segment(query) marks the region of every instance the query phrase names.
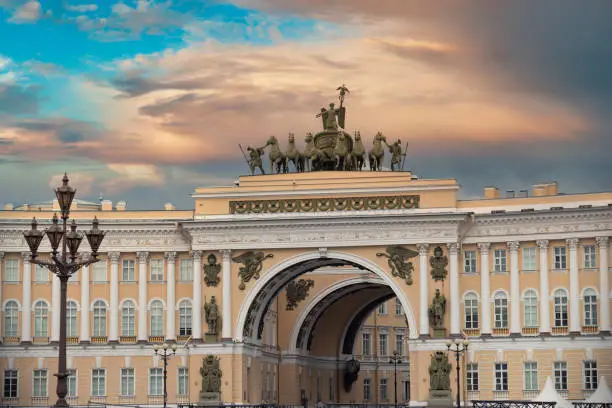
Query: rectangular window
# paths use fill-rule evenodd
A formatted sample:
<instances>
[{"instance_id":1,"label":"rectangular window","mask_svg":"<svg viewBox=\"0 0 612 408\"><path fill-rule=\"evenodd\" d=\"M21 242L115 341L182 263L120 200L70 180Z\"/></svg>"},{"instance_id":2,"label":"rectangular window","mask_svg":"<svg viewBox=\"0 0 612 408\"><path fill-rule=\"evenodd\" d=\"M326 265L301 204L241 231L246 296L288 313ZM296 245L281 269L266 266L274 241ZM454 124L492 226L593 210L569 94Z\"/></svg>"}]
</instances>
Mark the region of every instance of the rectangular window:
<instances>
[{"instance_id":1,"label":"rectangular window","mask_svg":"<svg viewBox=\"0 0 612 408\"><path fill-rule=\"evenodd\" d=\"M380 398L383 402L384 401L388 400L388 388L387 379L385 378L381 378L380 381L380 389L379 387L380 393Z\"/></svg>"},{"instance_id":2,"label":"rectangular window","mask_svg":"<svg viewBox=\"0 0 612 408\"><path fill-rule=\"evenodd\" d=\"M597 300L595 292L591 289L585 291L583 299L584 303L584 325L590 327L597 327L598 323L597 316Z\"/></svg>"},{"instance_id":3,"label":"rectangular window","mask_svg":"<svg viewBox=\"0 0 612 408\"><path fill-rule=\"evenodd\" d=\"M5 267L4 278L5 282L19 282L19 263L17 259L7 259L5 262Z\"/></svg>"},{"instance_id":4,"label":"rectangular window","mask_svg":"<svg viewBox=\"0 0 612 408\"><path fill-rule=\"evenodd\" d=\"M47 283L49 280L49 274L48 270L44 267L40 265L35 265L34 282L39 283Z\"/></svg>"},{"instance_id":5,"label":"rectangular window","mask_svg":"<svg viewBox=\"0 0 612 408\"><path fill-rule=\"evenodd\" d=\"M586 245L588 246L584 246L584 263L583 261L584 268L596 268L596 247L593 245Z\"/></svg>"},{"instance_id":6,"label":"rectangular window","mask_svg":"<svg viewBox=\"0 0 612 408\"><path fill-rule=\"evenodd\" d=\"M155 282L160 282L164 280L163 265L163 260L159 258L152 258L150 261L150 281Z\"/></svg>"},{"instance_id":7,"label":"rectangular window","mask_svg":"<svg viewBox=\"0 0 612 408\"><path fill-rule=\"evenodd\" d=\"M97 397L102 397L106 396L106 369L92 369L92 396Z\"/></svg>"},{"instance_id":8,"label":"rectangular window","mask_svg":"<svg viewBox=\"0 0 612 408\"><path fill-rule=\"evenodd\" d=\"M33 370L33 384L32 397L48 397L47 390L47 369L42 369L40 370Z\"/></svg>"},{"instance_id":9,"label":"rectangular window","mask_svg":"<svg viewBox=\"0 0 612 408\"><path fill-rule=\"evenodd\" d=\"M403 380L402 383L402 388L403 392L402 393L403 401L410 401L410 381L406 380Z\"/></svg>"},{"instance_id":10,"label":"rectangular window","mask_svg":"<svg viewBox=\"0 0 612 408\"><path fill-rule=\"evenodd\" d=\"M403 308L401 303L399 299L396 298L395 301L395 312L396 316L400 316L403 315Z\"/></svg>"},{"instance_id":11,"label":"rectangular window","mask_svg":"<svg viewBox=\"0 0 612 408\"><path fill-rule=\"evenodd\" d=\"M537 362L524 362L524 390L533 391L538 389L538 377Z\"/></svg>"},{"instance_id":12,"label":"rectangular window","mask_svg":"<svg viewBox=\"0 0 612 408\"><path fill-rule=\"evenodd\" d=\"M464 251L464 273L476 273L476 251L470 250L466 251Z\"/></svg>"},{"instance_id":13,"label":"rectangular window","mask_svg":"<svg viewBox=\"0 0 612 408\"><path fill-rule=\"evenodd\" d=\"M464 304L465 318L465 329L479 329L479 313L478 300L475 295L465 296Z\"/></svg>"},{"instance_id":14,"label":"rectangular window","mask_svg":"<svg viewBox=\"0 0 612 408\"><path fill-rule=\"evenodd\" d=\"M335 399L334 384L333 378L331 376L329 379L329 401L333 403Z\"/></svg>"},{"instance_id":15,"label":"rectangular window","mask_svg":"<svg viewBox=\"0 0 612 408\"><path fill-rule=\"evenodd\" d=\"M494 252L494 272L507 272L506 251L505 249L495 249Z\"/></svg>"},{"instance_id":16,"label":"rectangular window","mask_svg":"<svg viewBox=\"0 0 612 408\"><path fill-rule=\"evenodd\" d=\"M362 333L362 353L364 356L368 356L372 354L371 351L371 333Z\"/></svg>"},{"instance_id":17,"label":"rectangular window","mask_svg":"<svg viewBox=\"0 0 612 408\"><path fill-rule=\"evenodd\" d=\"M554 269L561 270L565 269L567 268L567 264L566 247L554 247Z\"/></svg>"},{"instance_id":18,"label":"rectangular window","mask_svg":"<svg viewBox=\"0 0 612 408\"><path fill-rule=\"evenodd\" d=\"M508 329L508 305L507 298L496 298L494 301L494 319L495 328L502 329Z\"/></svg>"},{"instance_id":19,"label":"rectangular window","mask_svg":"<svg viewBox=\"0 0 612 408\"><path fill-rule=\"evenodd\" d=\"M123 260L122 267L122 281L127 282L134 282L135 280L135 260Z\"/></svg>"},{"instance_id":20,"label":"rectangular window","mask_svg":"<svg viewBox=\"0 0 612 408\"><path fill-rule=\"evenodd\" d=\"M495 391L508 391L508 376L507 363L495 363Z\"/></svg>"},{"instance_id":21,"label":"rectangular window","mask_svg":"<svg viewBox=\"0 0 612 408\"><path fill-rule=\"evenodd\" d=\"M468 363L466 369L466 377L467 391L479 391L479 380L478 363Z\"/></svg>"},{"instance_id":22,"label":"rectangular window","mask_svg":"<svg viewBox=\"0 0 612 408\"><path fill-rule=\"evenodd\" d=\"M121 396L134 396L135 394L134 368L122 368L120 373L121 387Z\"/></svg>"},{"instance_id":23,"label":"rectangular window","mask_svg":"<svg viewBox=\"0 0 612 408\"><path fill-rule=\"evenodd\" d=\"M105 283L107 280L107 263L105 260L101 260L93 265L93 269L92 282L97 283Z\"/></svg>"},{"instance_id":24,"label":"rectangular window","mask_svg":"<svg viewBox=\"0 0 612 408\"><path fill-rule=\"evenodd\" d=\"M370 401L371 397L371 383L369 378L364 378L363 383L363 400L367 402L368 401Z\"/></svg>"},{"instance_id":25,"label":"rectangular window","mask_svg":"<svg viewBox=\"0 0 612 408\"><path fill-rule=\"evenodd\" d=\"M18 398L19 394L18 393L18 370L14 369L8 369L4 371L4 385L3 398Z\"/></svg>"},{"instance_id":26,"label":"rectangular window","mask_svg":"<svg viewBox=\"0 0 612 408\"><path fill-rule=\"evenodd\" d=\"M380 304L378 308L378 314L381 315L386 315L387 313L387 306L386 302L384 302Z\"/></svg>"},{"instance_id":27,"label":"rectangular window","mask_svg":"<svg viewBox=\"0 0 612 408\"><path fill-rule=\"evenodd\" d=\"M156 396L163 395L163 374L161 368L149 368L149 395Z\"/></svg>"},{"instance_id":28,"label":"rectangular window","mask_svg":"<svg viewBox=\"0 0 612 408\"><path fill-rule=\"evenodd\" d=\"M387 345L388 339L388 335L385 333L380 333L379 336L379 355L382 356L387 356L388 354L388 343Z\"/></svg>"},{"instance_id":29,"label":"rectangular window","mask_svg":"<svg viewBox=\"0 0 612 408\"><path fill-rule=\"evenodd\" d=\"M69 397L76 397L77 395L77 374L76 370L72 369L70 369L66 371L68 371L67 384L67 390L68 388L67 395Z\"/></svg>"},{"instance_id":30,"label":"rectangular window","mask_svg":"<svg viewBox=\"0 0 612 408\"><path fill-rule=\"evenodd\" d=\"M554 372L555 390L567 390L567 362L554 362Z\"/></svg>"},{"instance_id":31,"label":"rectangular window","mask_svg":"<svg viewBox=\"0 0 612 408\"><path fill-rule=\"evenodd\" d=\"M189 394L189 373L188 368L184 367L180 367L178 370L178 395L183 396L188 396Z\"/></svg>"},{"instance_id":32,"label":"rectangular window","mask_svg":"<svg viewBox=\"0 0 612 408\"><path fill-rule=\"evenodd\" d=\"M526 271L533 271L537 270L536 252L536 247L523 247L522 250L523 259L522 260L522 269Z\"/></svg>"},{"instance_id":33,"label":"rectangular window","mask_svg":"<svg viewBox=\"0 0 612 408\"><path fill-rule=\"evenodd\" d=\"M403 355L404 353L404 335L402 334L396 334L395 339L395 350L399 355Z\"/></svg>"},{"instance_id":34,"label":"rectangular window","mask_svg":"<svg viewBox=\"0 0 612 408\"><path fill-rule=\"evenodd\" d=\"M598 386L598 376L597 365L596 361L591 360L587 361L584 361L583 365L584 381L584 390L596 390Z\"/></svg>"},{"instance_id":35,"label":"rectangular window","mask_svg":"<svg viewBox=\"0 0 612 408\"><path fill-rule=\"evenodd\" d=\"M193 260L190 258L180 258L179 275L179 281L186 282L191 282L193 279Z\"/></svg>"}]
</instances>

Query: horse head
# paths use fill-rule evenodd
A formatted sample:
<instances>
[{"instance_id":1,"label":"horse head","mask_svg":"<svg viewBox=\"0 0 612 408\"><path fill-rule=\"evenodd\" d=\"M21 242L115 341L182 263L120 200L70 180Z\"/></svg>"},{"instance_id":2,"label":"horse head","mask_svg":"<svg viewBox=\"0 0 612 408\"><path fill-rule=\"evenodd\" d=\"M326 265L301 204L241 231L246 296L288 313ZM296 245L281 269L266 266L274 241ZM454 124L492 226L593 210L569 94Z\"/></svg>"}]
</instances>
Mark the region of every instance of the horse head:
<instances>
[{"instance_id":1,"label":"horse head","mask_svg":"<svg viewBox=\"0 0 612 408\"><path fill-rule=\"evenodd\" d=\"M270 136L267 142L268 145L278 145L278 142L275 136L273 135L271 136Z\"/></svg>"},{"instance_id":2,"label":"horse head","mask_svg":"<svg viewBox=\"0 0 612 408\"><path fill-rule=\"evenodd\" d=\"M290 145L291 143L292 145L295 141L294 133L289 133L288 137Z\"/></svg>"}]
</instances>

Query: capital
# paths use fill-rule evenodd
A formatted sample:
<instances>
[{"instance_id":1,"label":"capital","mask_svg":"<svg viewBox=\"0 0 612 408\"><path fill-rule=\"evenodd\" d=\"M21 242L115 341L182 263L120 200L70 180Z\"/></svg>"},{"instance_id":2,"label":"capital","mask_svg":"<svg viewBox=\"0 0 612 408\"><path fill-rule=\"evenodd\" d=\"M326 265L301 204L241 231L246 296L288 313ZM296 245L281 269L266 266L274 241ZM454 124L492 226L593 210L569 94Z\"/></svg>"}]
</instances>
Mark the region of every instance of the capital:
<instances>
[{"instance_id":1,"label":"capital","mask_svg":"<svg viewBox=\"0 0 612 408\"><path fill-rule=\"evenodd\" d=\"M568 245L570 249L575 250L577 247L579 243L579 239L577 238L570 238L566 240L566 242Z\"/></svg>"},{"instance_id":2,"label":"capital","mask_svg":"<svg viewBox=\"0 0 612 408\"><path fill-rule=\"evenodd\" d=\"M192 258L195 260L201 260L203 252L202 250L195 250L191 252Z\"/></svg>"},{"instance_id":3,"label":"capital","mask_svg":"<svg viewBox=\"0 0 612 408\"><path fill-rule=\"evenodd\" d=\"M223 250L219 250L219 251L222 256L224 261L229 261L231 256L231 253L232 251L228 249L221 249Z\"/></svg>"},{"instance_id":4,"label":"capital","mask_svg":"<svg viewBox=\"0 0 612 408\"><path fill-rule=\"evenodd\" d=\"M139 261L139 263L146 263L149 255L149 252L143 251L139 251L141 252L137 252L137 257Z\"/></svg>"},{"instance_id":5,"label":"capital","mask_svg":"<svg viewBox=\"0 0 612 408\"><path fill-rule=\"evenodd\" d=\"M520 246L520 243L517 241L511 241L506 244L511 252L517 252Z\"/></svg>"},{"instance_id":6,"label":"capital","mask_svg":"<svg viewBox=\"0 0 612 408\"><path fill-rule=\"evenodd\" d=\"M478 247L482 255L483 254L488 254L490 249L491 244L489 243L478 243Z\"/></svg>"},{"instance_id":7,"label":"capital","mask_svg":"<svg viewBox=\"0 0 612 408\"><path fill-rule=\"evenodd\" d=\"M549 246L549 240L537 240L536 243L539 249L542 250L547 250Z\"/></svg>"},{"instance_id":8,"label":"capital","mask_svg":"<svg viewBox=\"0 0 612 408\"><path fill-rule=\"evenodd\" d=\"M600 250L607 250L609 243L609 238L607 237L598 237L597 236L596 241L599 246ZM1 256L0 258L1 260Z\"/></svg>"},{"instance_id":9,"label":"capital","mask_svg":"<svg viewBox=\"0 0 612 408\"><path fill-rule=\"evenodd\" d=\"M455 242L451 242L453 243L448 243L447 245L449 252L449 254L455 255L459 252L458 251L460 244Z\"/></svg>"},{"instance_id":10,"label":"capital","mask_svg":"<svg viewBox=\"0 0 612 408\"><path fill-rule=\"evenodd\" d=\"M120 252L116 251L112 251L114 252L108 252L108 258L110 259L111 263L115 264L119 262L120 256Z\"/></svg>"},{"instance_id":11,"label":"capital","mask_svg":"<svg viewBox=\"0 0 612 408\"><path fill-rule=\"evenodd\" d=\"M417 244L417 248L419 252L419 255L424 256L426 256L428 252L429 244L421 243L422 244Z\"/></svg>"},{"instance_id":12,"label":"capital","mask_svg":"<svg viewBox=\"0 0 612 408\"><path fill-rule=\"evenodd\" d=\"M172 263L175 262L176 256L176 252L174 251L168 251L170 252L165 252L165 257L168 263Z\"/></svg>"},{"instance_id":13,"label":"capital","mask_svg":"<svg viewBox=\"0 0 612 408\"><path fill-rule=\"evenodd\" d=\"M31 253L29 252L22 252L21 255L21 259L22 257L23 261L28 262L31 260Z\"/></svg>"}]
</instances>

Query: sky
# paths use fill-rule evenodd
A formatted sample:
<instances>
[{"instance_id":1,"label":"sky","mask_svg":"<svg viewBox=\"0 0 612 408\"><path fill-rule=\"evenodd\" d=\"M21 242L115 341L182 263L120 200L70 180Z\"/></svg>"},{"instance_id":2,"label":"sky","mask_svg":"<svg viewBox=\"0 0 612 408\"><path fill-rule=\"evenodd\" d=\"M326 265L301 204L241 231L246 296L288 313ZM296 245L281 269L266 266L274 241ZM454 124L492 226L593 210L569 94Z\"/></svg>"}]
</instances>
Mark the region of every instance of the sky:
<instances>
[{"instance_id":1,"label":"sky","mask_svg":"<svg viewBox=\"0 0 612 408\"><path fill-rule=\"evenodd\" d=\"M612 191L612 0L511 0L232 0L101 0L89 2L73 0L0 0L0 204L50 200L62 174L67 171L81 199L95 201L101 196L112 201L127 200L128 209L160 209L167 201L182 209L194 208L190 195L196 186L229 185L236 177L249 172L239 146L262 146L270 135L275 135L286 150L288 133L294 133L300 147L306 133L320 131L319 109L337 100L337 87L344 83L351 91L345 100L347 132L359 131L369 150L373 136L380 130L390 140L409 142L405 168L424 178L456 178L462 187L461 198L481 197L483 187L492 185L504 190L523 190L538 182L557 181L563 193Z\"/></svg>"}]
</instances>

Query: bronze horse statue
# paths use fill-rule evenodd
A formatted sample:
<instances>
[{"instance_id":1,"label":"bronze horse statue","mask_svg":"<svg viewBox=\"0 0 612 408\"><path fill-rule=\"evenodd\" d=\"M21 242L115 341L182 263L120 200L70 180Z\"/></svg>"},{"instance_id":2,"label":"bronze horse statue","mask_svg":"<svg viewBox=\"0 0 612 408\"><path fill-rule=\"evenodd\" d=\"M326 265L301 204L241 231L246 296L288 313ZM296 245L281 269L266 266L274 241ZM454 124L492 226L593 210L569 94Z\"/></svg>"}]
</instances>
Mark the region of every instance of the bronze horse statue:
<instances>
[{"instance_id":1,"label":"bronze horse statue","mask_svg":"<svg viewBox=\"0 0 612 408\"><path fill-rule=\"evenodd\" d=\"M270 164L270 172L274 174L274 170L276 167L276 173L287 173L288 171L287 159L284 153L280 149L278 142L275 136L270 136L264 147L270 146L269 156Z\"/></svg>"},{"instance_id":2,"label":"bronze horse statue","mask_svg":"<svg viewBox=\"0 0 612 408\"><path fill-rule=\"evenodd\" d=\"M286 158L288 162L292 162L297 172L304 172L305 163L305 159L304 155L297 149L295 142L295 138L293 133L289 133L289 145L288 149L285 154Z\"/></svg>"}]
</instances>

